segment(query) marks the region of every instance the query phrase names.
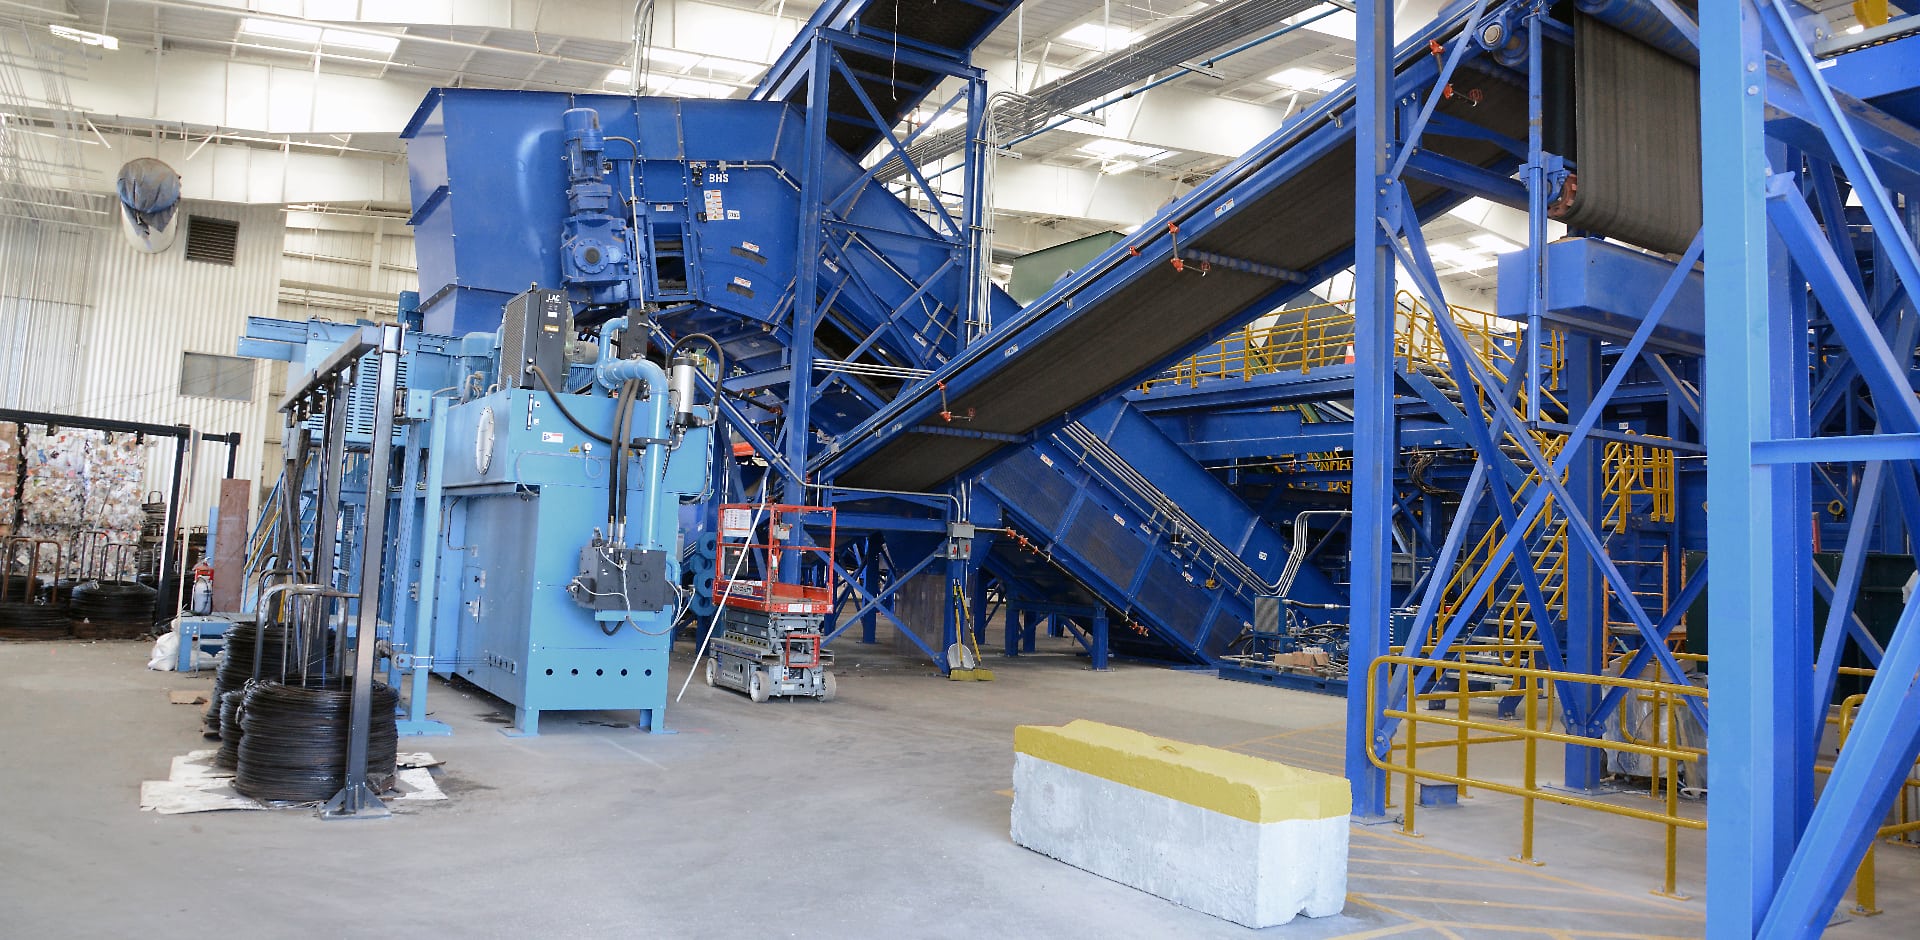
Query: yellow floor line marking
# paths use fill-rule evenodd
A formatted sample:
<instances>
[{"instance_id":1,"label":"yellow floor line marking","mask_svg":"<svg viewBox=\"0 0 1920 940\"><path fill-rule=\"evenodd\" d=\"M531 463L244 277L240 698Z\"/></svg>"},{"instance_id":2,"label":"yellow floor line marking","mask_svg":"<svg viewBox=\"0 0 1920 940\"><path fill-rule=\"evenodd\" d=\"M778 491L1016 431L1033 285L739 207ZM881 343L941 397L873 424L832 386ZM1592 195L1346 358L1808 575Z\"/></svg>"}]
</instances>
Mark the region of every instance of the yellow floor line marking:
<instances>
[{"instance_id":1,"label":"yellow floor line marking","mask_svg":"<svg viewBox=\"0 0 1920 940\"><path fill-rule=\"evenodd\" d=\"M1364 906L1413 922L1412 925L1432 930L1454 940L1463 940L1460 936L1438 922L1434 921L1388 907L1358 895L1351 895L1349 899Z\"/></svg>"},{"instance_id":2,"label":"yellow floor line marking","mask_svg":"<svg viewBox=\"0 0 1920 940\"><path fill-rule=\"evenodd\" d=\"M1015 794L1012 789L1003 789L994 791L996 793L1010 799L1014 798Z\"/></svg>"},{"instance_id":3,"label":"yellow floor line marking","mask_svg":"<svg viewBox=\"0 0 1920 940\"><path fill-rule=\"evenodd\" d=\"M1650 896L1641 896L1583 884L1579 882L1543 873L1531 867L1509 862L1483 859L1429 846L1419 846L1420 850L1465 862L1487 864L1490 870L1523 872L1543 880L1565 885L1584 888L1597 895L1602 895L1615 900L1623 900L1671 911L1681 907L1681 902L1660 900ZM1396 834L1387 834L1354 827L1353 833L1381 840L1399 840L1405 838ZM1694 920L1703 920L1704 914L1696 910L1685 915Z\"/></svg>"},{"instance_id":4,"label":"yellow floor line marking","mask_svg":"<svg viewBox=\"0 0 1920 940\"><path fill-rule=\"evenodd\" d=\"M1338 731L1344 738L1344 724L1336 724L1297 729L1220 746L1229 749L1266 741L1270 741L1305 734L1319 732Z\"/></svg>"},{"instance_id":5,"label":"yellow floor line marking","mask_svg":"<svg viewBox=\"0 0 1920 940\"><path fill-rule=\"evenodd\" d=\"M1350 878L1361 879L1408 882L1426 884L1505 889L1517 891L1566 893L1591 896L1589 889L1578 887L1539 885L1499 884L1477 880L1433 878L1419 875L1393 875L1369 873L1350 873ZM1481 900L1466 898L1445 898L1435 897L1430 899L1440 903L1484 904ZM1638 916L1627 912L1626 916ZM1433 866L1419 866L1424 868Z\"/></svg>"},{"instance_id":6,"label":"yellow floor line marking","mask_svg":"<svg viewBox=\"0 0 1920 940\"><path fill-rule=\"evenodd\" d=\"M1417 863L1417 867L1423 870L1454 870L1490 873L1495 871L1484 865L1464 865ZM1403 859L1393 858L1367 858L1349 856L1349 862L1364 862L1374 864L1388 864L1405 867L1416 865ZM1515 874L1535 874L1532 872L1511 872ZM1377 847L1364 847L1369 850L1375 850Z\"/></svg>"},{"instance_id":7,"label":"yellow floor line marking","mask_svg":"<svg viewBox=\"0 0 1920 940\"><path fill-rule=\"evenodd\" d=\"M1378 938L1403 934L1417 930L1430 929L1421 924L1409 923L1400 925L1385 927L1367 931L1340 935L1329 940L1374 940Z\"/></svg>"},{"instance_id":8,"label":"yellow floor line marking","mask_svg":"<svg viewBox=\"0 0 1920 940\"><path fill-rule=\"evenodd\" d=\"M1459 900L1416 895L1395 895L1367 893L1366 898L1441 904L1468 904L1476 907L1547 912L1598 915L1616 917L1637 917L1696 921L1698 917L1684 914L1657 912L1633 912L1604 909L1578 908L1555 905L1476 900Z\"/></svg>"},{"instance_id":9,"label":"yellow floor line marking","mask_svg":"<svg viewBox=\"0 0 1920 940\"><path fill-rule=\"evenodd\" d=\"M1552 932L1555 935L1563 935L1575 938L1604 938L1608 940L1698 940L1698 938L1681 935L1652 934L1591 930L1571 928ZM1532 934L1549 933L1538 927L1506 925L1473 922L1435 921L1436 927L1447 926L1473 931Z\"/></svg>"}]
</instances>

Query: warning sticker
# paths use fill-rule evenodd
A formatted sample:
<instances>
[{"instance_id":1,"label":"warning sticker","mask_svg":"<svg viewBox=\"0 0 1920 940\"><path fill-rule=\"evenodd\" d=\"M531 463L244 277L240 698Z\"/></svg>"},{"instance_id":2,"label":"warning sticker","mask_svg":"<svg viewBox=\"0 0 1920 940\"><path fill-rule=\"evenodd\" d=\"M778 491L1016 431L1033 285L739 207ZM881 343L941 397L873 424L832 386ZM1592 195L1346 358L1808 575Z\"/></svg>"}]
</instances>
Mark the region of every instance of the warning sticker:
<instances>
[{"instance_id":1,"label":"warning sticker","mask_svg":"<svg viewBox=\"0 0 1920 940\"><path fill-rule=\"evenodd\" d=\"M729 220L737 220L741 218L739 210L726 210L726 218Z\"/></svg>"},{"instance_id":2,"label":"warning sticker","mask_svg":"<svg viewBox=\"0 0 1920 940\"><path fill-rule=\"evenodd\" d=\"M1214 208L1213 216L1216 218L1233 209L1235 205L1235 200L1229 199Z\"/></svg>"},{"instance_id":3,"label":"warning sticker","mask_svg":"<svg viewBox=\"0 0 1920 940\"><path fill-rule=\"evenodd\" d=\"M709 189L704 191L704 198L705 212L709 219L725 218L722 190L716 189Z\"/></svg>"},{"instance_id":4,"label":"warning sticker","mask_svg":"<svg viewBox=\"0 0 1920 940\"><path fill-rule=\"evenodd\" d=\"M748 288L752 288L752 283L748 278L741 276L736 276L732 278L732 283L742 287Z\"/></svg>"},{"instance_id":5,"label":"warning sticker","mask_svg":"<svg viewBox=\"0 0 1920 940\"><path fill-rule=\"evenodd\" d=\"M542 432L541 439L543 443L564 443L564 434L559 432Z\"/></svg>"},{"instance_id":6,"label":"warning sticker","mask_svg":"<svg viewBox=\"0 0 1920 940\"><path fill-rule=\"evenodd\" d=\"M740 245L747 250L756 253L760 253L761 251L760 246L755 243L744 241Z\"/></svg>"}]
</instances>

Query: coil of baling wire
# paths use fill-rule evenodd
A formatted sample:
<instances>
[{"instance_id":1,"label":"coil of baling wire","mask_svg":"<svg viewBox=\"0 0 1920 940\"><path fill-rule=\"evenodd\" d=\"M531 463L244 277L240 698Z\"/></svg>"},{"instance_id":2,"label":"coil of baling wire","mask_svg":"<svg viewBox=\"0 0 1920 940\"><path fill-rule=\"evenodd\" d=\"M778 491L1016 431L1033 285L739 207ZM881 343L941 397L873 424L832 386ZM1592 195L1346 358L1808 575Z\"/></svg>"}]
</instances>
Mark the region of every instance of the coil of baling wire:
<instances>
[{"instance_id":1,"label":"coil of baling wire","mask_svg":"<svg viewBox=\"0 0 1920 940\"><path fill-rule=\"evenodd\" d=\"M0 603L0 639L37 640L64 638L71 635L71 625L64 608L55 605L10 601Z\"/></svg>"},{"instance_id":2,"label":"coil of baling wire","mask_svg":"<svg viewBox=\"0 0 1920 940\"><path fill-rule=\"evenodd\" d=\"M225 725L221 708L223 695L242 690L250 680L275 681L321 675L324 665L324 652L318 640L312 641L304 663L294 648L296 633L286 625L270 624L266 626L264 645L259 642L261 627L254 622L239 622L231 626L225 636L225 647L215 673L214 694L205 715L204 730L208 738L225 739ZM258 649L259 673L255 673L256 649Z\"/></svg>"},{"instance_id":3,"label":"coil of baling wire","mask_svg":"<svg viewBox=\"0 0 1920 940\"><path fill-rule=\"evenodd\" d=\"M214 756L213 765L231 770L237 767L240 745L243 737L242 720L244 716L244 703L245 689L234 689L215 696L214 703L218 710L218 735L221 743Z\"/></svg>"},{"instance_id":4,"label":"coil of baling wire","mask_svg":"<svg viewBox=\"0 0 1920 940\"><path fill-rule=\"evenodd\" d=\"M241 730L234 787L240 793L258 800L304 803L326 802L343 788L351 717L351 683L315 681L311 684L264 682L252 684L239 707ZM367 784L377 793L390 787L396 772L398 694L391 686L376 682L372 686L367 761Z\"/></svg>"},{"instance_id":5,"label":"coil of baling wire","mask_svg":"<svg viewBox=\"0 0 1920 940\"><path fill-rule=\"evenodd\" d=\"M74 636L89 639L131 639L144 636L153 632L155 606L157 595L155 589L135 582L117 581L91 581L73 587L69 604Z\"/></svg>"}]
</instances>

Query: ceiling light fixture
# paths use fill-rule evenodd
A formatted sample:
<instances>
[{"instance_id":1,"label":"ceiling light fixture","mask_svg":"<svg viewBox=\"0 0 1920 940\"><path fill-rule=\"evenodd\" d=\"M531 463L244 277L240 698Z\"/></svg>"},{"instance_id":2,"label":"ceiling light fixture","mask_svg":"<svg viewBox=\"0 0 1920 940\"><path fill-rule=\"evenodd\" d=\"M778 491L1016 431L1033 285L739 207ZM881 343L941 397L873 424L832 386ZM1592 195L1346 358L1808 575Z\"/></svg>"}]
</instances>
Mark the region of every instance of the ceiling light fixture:
<instances>
[{"instance_id":1,"label":"ceiling light fixture","mask_svg":"<svg viewBox=\"0 0 1920 940\"><path fill-rule=\"evenodd\" d=\"M1330 91L1344 85L1344 79L1335 78L1325 71L1311 68L1296 67L1283 70L1268 77L1267 81L1280 86L1301 91Z\"/></svg>"},{"instance_id":2,"label":"ceiling light fixture","mask_svg":"<svg viewBox=\"0 0 1920 940\"><path fill-rule=\"evenodd\" d=\"M1134 161L1127 161L1126 160L1103 164L1100 171L1106 175L1118 175L1126 173L1138 168L1139 164Z\"/></svg>"},{"instance_id":3,"label":"ceiling light fixture","mask_svg":"<svg viewBox=\"0 0 1920 940\"><path fill-rule=\"evenodd\" d=\"M625 68L617 68L609 71L603 80L603 84L611 86L625 87L630 86L632 79L632 72Z\"/></svg>"},{"instance_id":4,"label":"ceiling light fixture","mask_svg":"<svg viewBox=\"0 0 1920 940\"><path fill-rule=\"evenodd\" d=\"M115 36L83 30L56 24L49 27L51 35L87 46L92 46L111 51L118 50L119 40Z\"/></svg>"},{"instance_id":5,"label":"ceiling light fixture","mask_svg":"<svg viewBox=\"0 0 1920 940\"><path fill-rule=\"evenodd\" d=\"M316 26L309 26L281 21L248 17L243 19L240 26L241 33L270 38L307 43L319 43L323 30Z\"/></svg>"},{"instance_id":6,"label":"ceiling light fixture","mask_svg":"<svg viewBox=\"0 0 1920 940\"><path fill-rule=\"evenodd\" d=\"M1119 27L1111 27L1089 22L1075 26L1063 32L1060 36L1061 41L1092 50L1104 52L1125 48L1134 44L1139 38L1133 31Z\"/></svg>"},{"instance_id":7,"label":"ceiling light fixture","mask_svg":"<svg viewBox=\"0 0 1920 940\"><path fill-rule=\"evenodd\" d=\"M378 35L347 30L329 28L322 30L320 44L341 46L375 52L385 56L391 56L398 46L400 41L397 37L386 35Z\"/></svg>"}]
</instances>

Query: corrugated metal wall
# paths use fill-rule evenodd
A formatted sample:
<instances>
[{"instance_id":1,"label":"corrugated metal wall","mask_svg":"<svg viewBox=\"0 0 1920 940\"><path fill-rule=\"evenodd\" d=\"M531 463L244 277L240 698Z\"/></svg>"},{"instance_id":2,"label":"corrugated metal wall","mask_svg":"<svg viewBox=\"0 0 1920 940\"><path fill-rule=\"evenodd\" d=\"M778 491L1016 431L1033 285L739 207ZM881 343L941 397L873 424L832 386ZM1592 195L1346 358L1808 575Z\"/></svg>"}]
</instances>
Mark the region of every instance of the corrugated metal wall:
<instances>
[{"instance_id":1,"label":"corrugated metal wall","mask_svg":"<svg viewBox=\"0 0 1920 940\"><path fill-rule=\"evenodd\" d=\"M74 400L80 390L81 366L80 344L91 309L91 263L97 233L91 229L8 216L0 217L0 406L46 411L54 404Z\"/></svg>"},{"instance_id":2,"label":"corrugated metal wall","mask_svg":"<svg viewBox=\"0 0 1920 940\"><path fill-rule=\"evenodd\" d=\"M260 479L264 436L272 411L269 368L256 363L252 402L180 396L181 355L190 351L232 356L248 316L276 312L285 223L280 207L182 201L182 213L234 220L240 227L233 266L186 261L184 233L166 252L145 255L129 246L116 229L55 229L24 221L0 228L0 255L9 259L0 287L0 340L7 340L7 373L0 385L0 404L10 407L172 425L185 423L202 432L242 434L236 474ZM183 525L203 524L227 464L224 446L204 446L195 465L195 486L184 506ZM148 488L163 487L173 467L171 446L149 447Z\"/></svg>"},{"instance_id":3,"label":"corrugated metal wall","mask_svg":"<svg viewBox=\"0 0 1920 940\"><path fill-rule=\"evenodd\" d=\"M282 277L285 284L279 294L280 317L291 319L321 318L339 320L393 317L399 291L418 289L412 233L397 222L376 223L358 219L318 219L295 212L287 227ZM338 293L307 288L299 285L321 285L341 289ZM372 226L372 231L343 227L357 225Z\"/></svg>"}]
</instances>

